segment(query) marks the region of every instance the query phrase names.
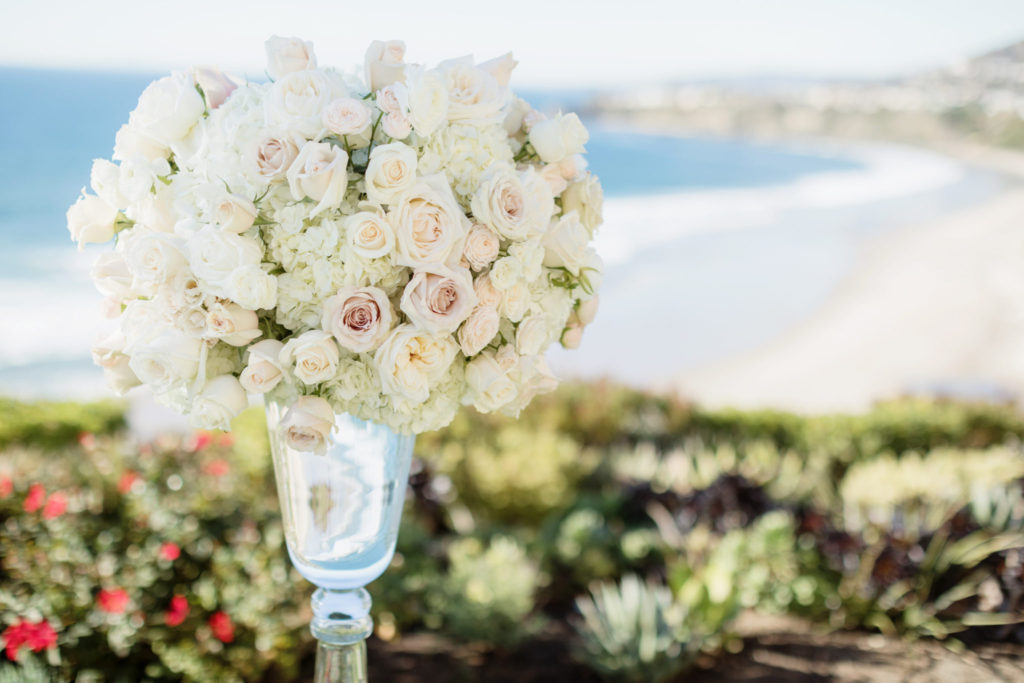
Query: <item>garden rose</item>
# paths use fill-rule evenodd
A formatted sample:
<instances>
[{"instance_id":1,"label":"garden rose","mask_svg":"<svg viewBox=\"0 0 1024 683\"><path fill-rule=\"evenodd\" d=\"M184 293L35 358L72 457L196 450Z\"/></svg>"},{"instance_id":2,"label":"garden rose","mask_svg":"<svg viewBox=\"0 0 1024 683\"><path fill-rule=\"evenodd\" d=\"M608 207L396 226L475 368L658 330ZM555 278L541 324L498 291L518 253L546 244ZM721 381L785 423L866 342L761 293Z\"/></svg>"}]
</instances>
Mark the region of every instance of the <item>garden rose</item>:
<instances>
[{"instance_id":1,"label":"garden rose","mask_svg":"<svg viewBox=\"0 0 1024 683\"><path fill-rule=\"evenodd\" d=\"M221 375L207 381L204 387L194 401L189 417L192 426L204 429L218 429L230 432L231 422L247 405L246 394L239 381L234 375Z\"/></svg>"},{"instance_id":2,"label":"garden rose","mask_svg":"<svg viewBox=\"0 0 1024 683\"><path fill-rule=\"evenodd\" d=\"M375 287L346 287L324 301L322 327L333 335L338 344L351 351L358 353L372 351L378 347L391 329L393 317L391 305L385 292Z\"/></svg>"},{"instance_id":3,"label":"garden rose","mask_svg":"<svg viewBox=\"0 0 1024 683\"><path fill-rule=\"evenodd\" d=\"M310 139L318 134L323 127L321 116L328 104L337 97L346 94L336 89L324 72L310 70L287 73L269 87L265 102L266 124L274 129L286 131Z\"/></svg>"},{"instance_id":4,"label":"garden rose","mask_svg":"<svg viewBox=\"0 0 1024 683\"><path fill-rule=\"evenodd\" d=\"M335 423L334 411L326 400L316 396L299 396L287 410L279 426L282 435L287 446L298 451L325 454L330 440L330 435Z\"/></svg>"},{"instance_id":5,"label":"garden rose","mask_svg":"<svg viewBox=\"0 0 1024 683\"><path fill-rule=\"evenodd\" d=\"M388 144L376 146L371 153L365 175L367 200L376 204L383 205L393 204L408 189L416 182L417 155L414 149L400 142L394 142Z\"/></svg>"},{"instance_id":6,"label":"garden rose","mask_svg":"<svg viewBox=\"0 0 1024 683\"><path fill-rule=\"evenodd\" d=\"M332 378L337 368L340 356L337 344L329 333L322 330L311 330L287 341L280 352L279 360L284 367L292 369L294 376L304 383L309 385L321 383Z\"/></svg>"},{"instance_id":7,"label":"garden rose","mask_svg":"<svg viewBox=\"0 0 1024 683\"><path fill-rule=\"evenodd\" d=\"M298 154L298 147L295 142L290 136L274 133L269 133L256 141L253 158L256 172L265 179L269 180L276 179L286 174Z\"/></svg>"},{"instance_id":8,"label":"garden rose","mask_svg":"<svg viewBox=\"0 0 1024 683\"><path fill-rule=\"evenodd\" d=\"M349 97L332 100L322 112L322 123L328 130L336 135L347 136L360 136L368 131L371 126L371 111L362 101ZM367 137L366 143L370 142Z\"/></svg>"},{"instance_id":9,"label":"garden rose","mask_svg":"<svg viewBox=\"0 0 1024 683\"><path fill-rule=\"evenodd\" d=\"M413 129L422 139L430 136L440 128L447 118L449 98L443 77L435 71L419 68L407 77L408 99L408 117Z\"/></svg>"},{"instance_id":10,"label":"garden rose","mask_svg":"<svg viewBox=\"0 0 1024 683\"><path fill-rule=\"evenodd\" d=\"M266 339L249 346L247 350L248 356L247 365L238 378L244 391L260 394L270 391L281 382L285 375L285 371L280 359L280 354L284 344L276 339Z\"/></svg>"},{"instance_id":11,"label":"garden rose","mask_svg":"<svg viewBox=\"0 0 1024 683\"><path fill-rule=\"evenodd\" d=\"M326 209L337 207L341 202L347 189L348 179L347 164L349 155L342 149L329 143L313 142L306 142L286 174L293 199L298 200L309 197L319 202L309 215L315 215Z\"/></svg>"},{"instance_id":12,"label":"garden rose","mask_svg":"<svg viewBox=\"0 0 1024 683\"><path fill-rule=\"evenodd\" d=\"M450 121L473 120L478 121L499 121L501 109L504 103L504 92L494 75L480 68L474 66L471 58L467 57L442 62L438 68L443 75L449 96L448 117Z\"/></svg>"},{"instance_id":13,"label":"garden rose","mask_svg":"<svg viewBox=\"0 0 1024 683\"><path fill-rule=\"evenodd\" d=\"M368 48L364 57L365 81L371 92L375 92L403 78L404 70L403 62L406 48L404 42L397 40L389 41L373 41Z\"/></svg>"},{"instance_id":14,"label":"garden rose","mask_svg":"<svg viewBox=\"0 0 1024 683\"><path fill-rule=\"evenodd\" d=\"M430 266L416 271L404 290L400 306L411 322L420 328L432 334L451 333L469 316L477 302L470 273L464 269L454 269L443 266Z\"/></svg>"},{"instance_id":15,"label":"garden rose","mask_svg":"<svg viewBox=\"0 0 1024 683\"><path fill-rule=\"evenodd\" d=\"M385 394L408 400L414 403L422 403L429 397L431 384L439 380L451 366L458 349L450 335L434 336L409 324L404 324L395 328L375 354L374 360L381 378L382 389Z\"/></svg>"},{"instance_id":16,"label":"garden rose","mask_svg":"<svg viewBox=\"0 0 1024 683\"><path fill-rule=\"evenodd\" d=\"M458 340L463 354L468 357L476 355L492 341L499 331L500 319L497 309L491 306L477 306L463 324L458 333Z\"/></svg>"},{"instance_id":17,"label":"garden rose","mask_svg":"<svg viewBox=\"0 0 1024 683\"><path fill-rule=\"evenodd\" d=\"M347 217L344 224L348 243L354 252L366 258L379 258L385 256L393 251L395 247L395 238L393 228L387 221L383 213L363 211Z\"/></svg>"},{"instance_id":18,"label":"garden rose","mask_svg":"<svg viewBox=\"0 0 1024 683\"><path fill-rule=\"evenodd\" d=\"M468 234L463 255L474 271L478 271L489 265L497 258L500 248L500 239L498 235L484 225L474 225Z\"/></svg>"},{"instance_id":19,"label":"garden rose","mask_svg":"<svg viewBox=\"0 0 1024 683\"><path fill-rule=\"evenodd\" d=\"M273 36L264 43L267 56L267 72L271 79L278 79L290 73L316 68L316 60L312 43L293 37Z\"/></svg>"},{"instance_id":20,"label":"garden rose","mask_svg":"<svg viewBox=\"0 0 1024 683\"><path fill-rule=\"evenodd\" d=\"M398 264L413 267L432 264L457 263L461 257L464 244L470 225L468 220L458 205L444 176L433 176L421 179L406 191L387 214L396 236L396 260Z\"/></svg>"}]
</instances>

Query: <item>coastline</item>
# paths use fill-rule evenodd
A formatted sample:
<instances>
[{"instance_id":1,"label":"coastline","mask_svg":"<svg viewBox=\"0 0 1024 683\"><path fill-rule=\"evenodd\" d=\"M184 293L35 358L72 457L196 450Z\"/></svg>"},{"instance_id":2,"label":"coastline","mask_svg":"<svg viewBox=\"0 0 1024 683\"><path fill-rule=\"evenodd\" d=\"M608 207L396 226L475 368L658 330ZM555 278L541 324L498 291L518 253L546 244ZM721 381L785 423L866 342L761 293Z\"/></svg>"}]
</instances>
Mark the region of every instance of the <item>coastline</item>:
<instances>
[{"instance_id":1,"label":"coastline","mask_svg":"<svg viewBox=\"0 0 1024 683\"><path fill-rule=\"evenodd\" d=\"M929 147L962 162L996 171L1011 180L1008 186L990 198L937 219L914 223L870 238L837 289L814 314L773 341L745 353L677 374L671 383L673 390L703 405L745 408L775 408L807 413L864 411L877 401L910 393L1008 401L1024 396L1024 250L1024 154L1002 149L965 145L942 144Z\"/></svg>"}]
</instances>

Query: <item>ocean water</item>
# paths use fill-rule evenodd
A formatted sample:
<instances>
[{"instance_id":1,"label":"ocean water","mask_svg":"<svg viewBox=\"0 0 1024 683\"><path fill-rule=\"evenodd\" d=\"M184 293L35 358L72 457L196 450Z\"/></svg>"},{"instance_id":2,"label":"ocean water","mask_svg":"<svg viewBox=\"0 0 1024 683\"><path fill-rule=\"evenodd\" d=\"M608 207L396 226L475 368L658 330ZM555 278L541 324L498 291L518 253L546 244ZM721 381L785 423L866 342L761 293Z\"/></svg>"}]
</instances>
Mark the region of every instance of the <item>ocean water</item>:
<instances>
[{"instance_id":1,"label":"ocean water","mask_svg":"<svg viewBox=\"0 0 1024 683\"><path fill-rule=\"evenodd\" d=\"M845 273L866 235L975 201L998 190L1000 179L927 152L887 145L766 144L749 141L660 136L590 122L589 167L601 177L606 194L606 220L597 245L607 264L601 314L576 353L552 353L553 364L562 374L609 375L639 384L760 344L816 310ZM89 362L89 342L105 326L87 271L101 246L77 253L66 232L64 213L87 182L93 158L110 157L115 133L152 76L0 69L0 88L16 106L0 107L0 314L6 334L0 335L0 394L78 396L103 392L100 374ZM550 93L525 93L526 97L551 109L556 103ZM635 353L641 340L646 352Z\"/></svg>"}]
</instances>

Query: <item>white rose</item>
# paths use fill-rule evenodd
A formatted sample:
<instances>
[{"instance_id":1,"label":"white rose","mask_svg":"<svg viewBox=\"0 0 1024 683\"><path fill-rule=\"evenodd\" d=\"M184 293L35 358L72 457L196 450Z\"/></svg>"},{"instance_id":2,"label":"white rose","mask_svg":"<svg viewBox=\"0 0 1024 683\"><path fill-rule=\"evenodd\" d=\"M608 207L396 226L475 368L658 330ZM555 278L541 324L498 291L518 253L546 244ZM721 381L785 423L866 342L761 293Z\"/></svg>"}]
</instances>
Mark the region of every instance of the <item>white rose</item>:
<instances>
[{"instance_id":1,"label":"white rose","mask_svg":"<svg viewBox=\"0 0 1024 683\"><path fill-rule=\"evenodd\" d=\"M511 244L508 251L509 256L516 259L521 266L522 278L531 282L537 280L541 274L545 250L540 237L536 237L525 241Z\"/></svg>"},{"instance_id":2,"label":"white rose","mask_svg":"<svg viewBox=\"0 0 1024 683\"><path fill-rule=\"evenodd\" d=\"M535 314L524 318L519 324L516 330L515 346L518 353L522 355L537 355L550 343L549 334L549 323L546 316Z\"/></svg>"},{"instance_id":3,"label":"white rose","mask_svg":"<svg viewBox=\"0 0 1024 683\"><path fill-rule=\"evenodd\" d=\"M501 88L507 88L509 84L512 72L518 63L513 57L512 53L510 52L499 57L489 60L478 65L478 68L492 75L495 79Z\"/></svg>"},{"instance_id":4,"label":"white rose","mask_svg":"<svg viewBox=\"0 0 1024 683\"><path fill-rule=\"evenodd\" d=\"M130 113L129 124L132 129L164 146L184 139L202 116L205 110L205 104L202 97L196 89L194 80L190 74L177 72L153 82L141 94L136 109Z\"/></svg>"},{"instance_id":5,"label":"white rose","mask_svg":"<svg viewBox=\"0 0 1024 683\"><path fill-rule=\"evenodd\" d=\"M226 284L226 290L229 298L247 309L254 310L263 309L268 310L274 308L277 298L277 278L265 271L258 265L243 265L231 272Z\"/></svg>"},{"instance_id":6,"label":"white rose","mask_svg":"<svg viewBox=\"0 0 1024 683\"><path fill-rule=\"evenodd\" d=\"M245 197L235 194L229 194L216 204L214 213L216 221L224 230L238 234L244 233L253 225L258 213L254 203Z\"/></svg>"},{"instance_id":7,"label":"white rose","mask_svg":"<svg viewBox=\"0 0 1024 683\"><path fill-rule=\"evenodd\" d=\"M469 316L477 302L470 273L464 269L452 269L444 266L436 265L415 271L403 293L400 305L401 309L413 324L433 334L452 333Z\"/></svg>"},{"instance_id":8,"label":"white rose","mask_svg":"<svg viewBox=\"0 0 1024 683\"><path fill-rule=\"evenodd\" d=\"M449 94L448 121L472 120L477 121L500 121L502 107L504 103L505 93L494 76L486 71L473 65L471 57L443 61L437 68L442 74Z\"/></svg>"},{"instance_id":9,"label":"white rose","mask_svg":"<svg viewBox=\"0 0 1024 683\"><path fill-rule=\"evenodd\" d=\"M218 339L232 346L244 346L261 335L258 326L258 318L255 312L233 303L224 304L220 303L209 304L206 319L208 335Z\"/></svg>"},{"instance_id":10,"label":"white rose","mask_svg":"<svg viewBox=\"0 0 1024 683\"><path fill-rule=\"evenodd\" d=\"M447 120L449 98L445 83L441 76L435 71L427 71L420 68L411 73L407 79L408 97L408 117L415 132L422 138L430 137Z\"/></svg>"},{"instance_id":11,"label":"white rose","mask_svg":"<svg viewBox=\"0 0 1024 683\"><path fill-rule=\"evenodd\" d=\"M140 380L159 393L171 390L180 383L194 379L198 371L201 351L203 342L187 335L183 330L165 327L148 340L132 346L130 356L130 368Z\"/></svg>"},{"instance_id":12,"label":"white rose","mask_svg":"<svg viewBox=\"0 0 1024 683\"><path fill-rule=\"evenodd\" d=\"M568 186L568 182L563 176L559 164L546 164L540 169L540 174L548 184L553 196L558 197L565 191Z\"/></svg>"},{"instance_id":13,"label":"white rose","mask_svg":"<svg viewBox=\"0 0 1024 683\"><path fill-rule=\"evenodd\" d=\"M520 173L520 178L527 197L529 214L532 221L539 223L540 227L536 228L536 233L541 233L548 227L551 217L556 211L554 196L549 185L535 167L530 166Z\"/></svg>"},{"instance_id":14,"label":"white rose","mask_svg":"<svg viewBox=\"0 0 1024 683\"><path fill-rule=\"evenodd\" d=\"M288 136L275 133L267 133L256 142L252 159L256 173L265 179L272 180L284 176L298 155L298 148L295 142Z\"/></svg>"},{"instance_id":15,"label":"white rose","mask_svg":"<svg viewBox=\"0 0 1024 683\"><path fill-rule=\"evenodd\" d=\"M477 277L474 283L474 289L480 306L497 308L500 304L502 299L501 291L494 287L489 273L484 273Z\"/></svg>"},{"instance_id":16,"label":"white rose","mask_svg":"<svg viewBox=\"0 0 1024 683\"><path fill-rule=\"evenodd\" d=\"M589 138L589 134L575 113L560 114L554 118L535 123L529 132L529 139L539 157L546 163L557 163L572 155L583 153L585 145Z\"/></svg>"},{"instance_id":17,"label":"white rose","mask_svg":"<svg viewBox=\"0 0 1024 683\"><path fill-rule=\"evenodd\" d=\"M396 237L396 264L414 267L431 264L456 263L461 259L464 244L470 225L469 221L457 203L446 180L439 175L422 178L404 193L388 213L388 219L394 229Z\"/></svg>"},{"instance_id":18,"label":"white rose","mask_svg":"<svg viewBox=\"0 0 1024 683\"><path fill-rule=\"evenodd\" d=\"M292 197L297 200L309 197L319 202L310 213L312 217L325 209L335 208L341 204L348 186L347 153L342 149L329 143L317 142L306 142L287 173L287 177Z\"/></svg>"},{"instance_id":19,"label":"white rose","mask_svg":"<svg viewBox=\"0 0 1024 683\"><path fill-rule=\"evenodd\" d=\"M576 179L586 171L588 164L585 158L582 154L577 154L567 157L557 164L557 166L563 178L567 181L571 181Z\"/></svg>"},{"instance_id":20,"label":"white rose","mask_svg":"<svg viewBox=\"0 0 1024 683\"><path fill-rule=\"evenodd\" d=\"M596 176L588 173L582 180L572 183L562 195L562 206L565 213L576 211L583 225L593 234L602 222L603 200L603 190Z\"/></svg>"},{"instance_id":21,"label":"white rose","mask_svg":"<svg viewBox=\"0 0 1024 683\"><path fill-rule=\"evenodd\" d=\"M347 136L363 136L371 126L371 110L362 101L349 97L332 100L322 112L322 123L328 130L336 135ZM368 135L366 136L366 145L369 141Z\"/></svg>"},{"instance_id":22,"label":"white rose","mask_svg":"<svg viewBox=\"0 0 1024 683\"><path fill-rule=\"evenodd\" d=\"M432 385L440 380L450 367L459 349L450 335L434 336L409 324L397 326L373 356L381 381L382 390L386 395L411 401L418 404L428 399Z\"/></svg>"},{"instance_id":23,"label":"white rose","mask_svg":"<svg viewBox=\"0 0 1024 683\"><path fill-rule=\"evenodd\" d=\"M291 339L283 345L280 355L280 361L284 367L294 367L294 375L303 382L310 385L327 381L333 377L337 368L340 356L337 344L329 333L322 330L311 330Z\"/></svg>"},{"instance_id":24,"label":"white rose","mask_svg":"<svg viewBox=\"0 0 1024 683\"><path fill-rule=\"evenodd\" d=\"M330 441L330 435L335 423L334 411L325 399L314 396L299 396L288 409L278 427L287 447L302 452L313 452L321 455L325 454Z\"/></svg>"},{"instance_id":25,"label":"white rose","mask_svg":"<svg viewBox=\"0 0 1024 683\"><path fill-rule=\"evenodd\" d=\"M522 278L522 266L520 262L513 257L507 256L499 259L493 264L489 272L490 280L494 287L500 291L504 291L514 286Z\"/></svg>"},{"instance_id":26,"label":"white rose","mask_svg":"<svg viewBox=\"0 0 1024 683\"><path fill-rule=\"evenodd\" d=\"M357 254L366 258L380 258L394 251L395 241L394 231L383 215L374 212L362 211L345 218L344 225L348 243Z\"/></svg>"},{"instance_id":27,"label":"white rose","mask_svg":"<svg viewBox=\"0 0 1024 683\"><path fill-rule=\"evenodd\" d=\"M477 306L459 330L458 339L463 354L468 357L474 356L487 346L499 332L500 319L497 310L491 306Z\"/></svg>"},{"instance_id":28,"label":"white rose","mask_svg":"<svg viewBox=\"0 0 1024 683\"><path fill-rule=\"evenodd\" d=\"M112 239L116 231L116 222L120 215L117 209L98 197L91 195L83 195L68 210L66 214L68 228L73 240L77 242L80 249L86 244L107 242Z\"/></svg>"},{"instance_id":29,"label":"white rose","mask_svg":"<svg viewBox=\"0 0 1024 683\"><path fill-rule=\"evenodd\" d=\"M189 421L192 426L203 429L218 429L226 431L231 430L231 420L246 408L247 402L245 391L235 376L224 374L209 380L194 401L189 414Z\"/></svg>"},{"instance_id":30,"label":"white rose","mask_svg":"<svg viewBox=\"0 0 1024 683\"><path fill-rule=\"evenodd\" d=\"M475 225L470 231L467 238L463 254L469 264L475 271L479 271L491 263L497 258L500 247L500 239L498 235L484 225Z\"/></svg>"},{"instance_id":31,"label":"white rose","mask_svg":"<svg viewBox=\"0 0 1024 683\"><path fill-rule=\"evenodd\" d=\"M530 306L531 300L529 288L523 282L517 282L502 292L502 300L499 310L503 316L514 322L518 322L524 317Z\"/></svg>"},{"instance_id":32,"label":"white rose","mask_svg":"<svg viewBox=\"0 0 1024 683\"><path fill-rule=\"evenodd\" d=\"M119 357L125 356L126 339L122 331L119 328L105 335L96 338L91 349L91 353L94 364L101 367L107 367L116 363Z\"/></svg>"},{"instance_id":33,"label":"white rose","mask_svg":"<svg viewBox=\"0 0 1024 683\"><path fill-rule=\"evenodd\" d=\"M90 175L90 186L95 193L108 204L119 210L125 209L129 205L129 201L122 193L120 187L120 167L108 160L102 159L96 159L93 163Z\"/></svg>"},{"instance_id":34,"label":"white rose","mask_svg":"<svg viewBox=\"0 0 1024 683\"><path fill-rule=\"evenodd\" d=\"M166 160L160 159L150 163L138 157L121 162L117 179L119 195L129 204L134 204L149 196L158 177L170 175L170 166Z\"/></svg>"},{"instance_id":35,"label":"white rose","mask_svg":"<svg viewBox=\"0 0 1024 683\"><path fill-rule=\"evenodd\" d=\"M283 346L282 342L272 339L266 339L249 346L247 350L248 356L246 366L240 374L239 381L243 389L248 392L261 394L269 391L278 385L285 376L284 369L281 364L279 358Z\"/></svg>"},{"instance_id":36,"label":"white rose","mask_svg":"<svg viewBox=\"0 0 1024 683\"><path fill-rule=\"evenodd\" d=\"M494 352L487 350L478 355L466 365L467 400L479 411L483 413L493 412L513 402L517 398L518 388L509 376L509 372L497 362Z\"/></svg>"},{"instance_id":37,"label":"white rose","mask_svg":"<svg viewBox=\"0 0 1024 683\"><path fill-rule=\"evenodd\" d=\"M525 191L518 175L510 168L498 168L486 176L471 199L471 210L475 218L491 227L502 236L508 239L521 239L543 228L541 221L534 221L528 210Z\"/></svg>"},{"instance_id":38,"label":"white rose","mask_svg":"<svg viewBox=\"0 0 1024 683\"><path fill-rule=\"evenodd\" d=\"M160 143L151 137L134 129L128 124L124 124L118 131L115 137L115 142L113 158L117 160L125 160L140 157L150 161L161 159L166 159L170 152L167 146Z\"/></svg>"},{"instance_id":39,"label":"white rose","mask_svg":"<svg viewBox=\"0 0 1024 683\"><path fill-rule=\"evenodd\" d=\"M141 233L136 229L129 232L124 241L126 265L134 278L133 286L158 285L175 277L185 265L186 259L182 252L183 240L169 233L157 232Z\"/></svg>"},{"instance_id":40,"label":"white rose","mask_svg":"<svg viewBox=\"0 0 1024 683\"><path fill-rule=\"evenodd\" d=\"M227 296L230 278L236 269L250 265L258 265L262 258L262 249L256 240L221 230L211 225L207 225L191 236L187 243L189 265L194 275L207 284L211 294Z\"/></svg>"},{"instance_id":41,"label":"white rose","mask_svg":"<svg viewBox=\"0 0 1024 683\"><path fill-rule=\"evenodd\" d=\"M326 299L323 306L322 328L330 332L342 347L357 353L373 351L382 343L392 327L393 315L391 304L385 292L375 287L345 287L335 295Z\"/></svg>"},{"instance_id":42,"label":"white rose","mask_svg":"<svg viewBox=\"0 0 1024 683\"><path fill-rule=\"evenodd\" d=\"M133 294L132 287L132 276L122 255L114 251L109 251L101 254L93 264L90 274L97 289L102 295L119 300L129 299Z\"/></svg>"},{"instance_id":43,"label":"white rose","mask_svg":"<svg viewBox=\"0 0 1024 683\"><path fill-rule=\"evenodd\" d=\"M335 97L344 93L339 92L321 71L299 71L284 75L269 88L264 101L266 124L280 130L292 131L307 138L315 137L322 129L322 112Z\"/></svg>"},{"instance_id":44,"label":"white rose","mask_svg":"<svg viewBox=\"0 0 1024 683\"><path fill-rule=\"evenodd\" d=\"M208 312L202 305L190 305L178 309L174 315L174 325L190 336L196 338L206 338L209 332L207 318Z\"/></svg>"},{"instance_id":45,"label":"white rose","mask_svg":"<svg viewBox=\"0 0 1024 683\"><path fill-rule=\"evenodd\" d=\"M139 223L152 230L164 232L173 232L176 221L176 210L174 206L174 192L169 188L159 189L155 192L148 194L133 207L134 213L133 218Z\"/></svg>"},{"instance_id":46,"label":"white rose","mask_svg":"<svg viewBox=\"0 0 1024 683\"><path fill-rule=\"evenodd\" d=\"M287 74L304 70L315 69L317 64L312 44L295 37L287 37L273 36L265 42L267 58L267 72L271 79L276 80Z\"/></svg>"},{"instance_id":47,"label":"white rose","mask_svg":"<svg viewBox=\"0 0 1024 683\"><path fill-rule=\"evenodd\" d=\"M196 278L188 269L182 269L163 291L171 308L177 308L201 305L206 297Z\"/></svg>"},{"instance_id":48,"label":"white rose","mask_svg":"<svg viewBox=\"0 0 1024 683\"><path fill-rule=\"evenodd\" d=\"M583 326L578 323L569 323L563 332L560 341L561 345L565 348L570 350L577 349L580 345L583 332Z\"/></svg>"},{"instance_id":49,"label":"white rose","mask_svg":"<svg viewBox=\"0 0 1024 683\"><path fill-rule=\"evenodd\" d=\"M102 368L105 382L117 395L122 396L130 389L140 385L141 383L139 379L132 370L130 366L130 360L128 356L120 355L113 363Z\"/></svg>"},{"instance_id":50,"label":"white rose","mask_svg":"<svg viewBox=\"0 0 1024 683\"><path fill-rule=\"evenodd\" d=\"M598 310L599 302L599 298L596 294L588 300L580 302L576 310L575 314L579 322L585 326L591 324L595 318Z\"/></svg>"},{"instance_id":51,"label":"white rose","mask_svg":"<svg viewBox=\"0 0 1024 683\"><path fill-rule=\"evenodd\" d=\"M367 200L376 204L387 205L395 203L401 195L416 182L417 157L415 149L400 142L395 142L377 146L371 152L365 175Z\"/></svg>"},{"instance_id":52,"label":"white rose","mask_svg":"<svg viewBox=\"0 0 1024 683\"><path fill-rule=\"evenodd\" d=\"M385 135L395 140L404 140L411 134L412 128L412 124L408 117L403 114L388 114L383 117L382 121L381 128Z\"/></svg>"},{"instance_id":53,"label":"white rose","mask_svg":"<svg viewBox=\"0 0 1024 683\"><path fill-rule=\"evenodd\" d=\"M580 269L588 255L587 249L591 234L581 222L577 213L571 212L562 217L552 225L544 236L543 242L545 249L545 254L543 265L549 267L564 267L574 275L579 275Z\"/></svg>"},{"instance_id":54,"label":"white rose","mask_svg":"<svg viewBox=\"0 0 1024 683\"><path fill-rule=\"evenodd\" d=\"M405 46L404 42L396 40L389 41L372 41L365 54L364 65L366 84L371 92L375 92L395 82L402 80L404 72L404 64Z\"/></svg>"},{"instance_id":55,"label":"white rose","mask_svg":"<svg viewBox=\"0 0 1024 683\"><path fill-rule=\"evenodd\" d=\"M193 76L197 84L203 93L207 107L211 111L221 106L238 87L238 83L233 79L214 67L195 67L193 71Z\"/></svg>"}]
</instances>

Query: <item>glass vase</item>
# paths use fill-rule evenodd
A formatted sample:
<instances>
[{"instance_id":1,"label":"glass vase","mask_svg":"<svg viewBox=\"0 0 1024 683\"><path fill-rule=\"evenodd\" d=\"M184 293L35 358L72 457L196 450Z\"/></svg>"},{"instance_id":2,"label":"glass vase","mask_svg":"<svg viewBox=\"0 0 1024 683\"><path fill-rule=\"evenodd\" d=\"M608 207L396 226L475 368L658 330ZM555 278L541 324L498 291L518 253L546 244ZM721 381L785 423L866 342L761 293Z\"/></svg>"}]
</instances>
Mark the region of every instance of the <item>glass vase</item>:
<instances>
[{"instance_id":1,"label":"glass vase","mask_svg":"<svg viewBox=\"0 0 1024 683\"><path fill-rule=\"evenodd\" d=\"M367 681L365 639L372 633L371 599L364 587L382 574L393 557L404 499L415 436L396 433L386 426L337 413L327 451L324 455L290 449L278 429L288 406L268 400L264 404L287 546L291 560L302 576L318 587L311 600L313 611L311 632L318 641L315 682Z\"/></svg>"}]
</instances>

